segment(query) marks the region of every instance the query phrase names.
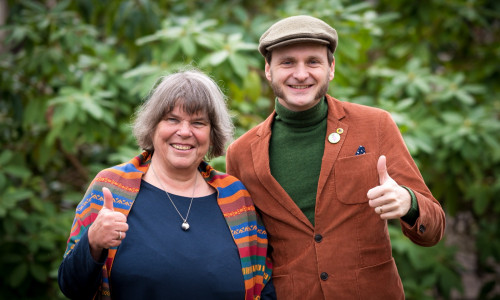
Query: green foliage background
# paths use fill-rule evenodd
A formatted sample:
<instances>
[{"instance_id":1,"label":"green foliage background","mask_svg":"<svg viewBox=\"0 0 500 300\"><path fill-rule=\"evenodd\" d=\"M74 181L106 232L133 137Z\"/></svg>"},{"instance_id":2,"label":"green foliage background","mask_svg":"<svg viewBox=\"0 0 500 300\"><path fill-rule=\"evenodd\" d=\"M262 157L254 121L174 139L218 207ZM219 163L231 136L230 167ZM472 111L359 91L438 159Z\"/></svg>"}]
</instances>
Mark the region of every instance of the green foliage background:
<instances>
[{"instance_id":1,"label":"green foliage background","mask_svg":"<svg viewBox=\"0 0 500 300\"><path fill-rule=\"evenodd\" d=\"M0 267L0 299L62 299L57 285L57 269L62 257L75 208L89 182L100 169L127 160L139 152L129 126L132 115L158 77L190 64L211 74L227 94L239 136L265 118L273 107L273 97L263 74L263 60L256 50L259 36L277 19L291 15L308 14L321 18L336 28L339 34L339 45L336 55L336 75L329 92L338 99L380 107L391 112L428 184L445 209L449 220L445 240L432 248L416 247L404 237L394 223L390 228L394 253L408 299L450 299L467 296L463 278L467 271L457 254L466 250L461 243L453 243L448 234L461 236L472 243L473 271L482 284L471 297L479 299L499 299L500 223L497 217L500 209L500 145L499 57L500 53L500 2L493 0L362 1L330 0L244 1L124 0L26 1L0 0L3 24L0 35ZM224 157L211 161L220 169L224 169ZM465 230L453 225L465 223Z\"/></svg>"}]
</instances>

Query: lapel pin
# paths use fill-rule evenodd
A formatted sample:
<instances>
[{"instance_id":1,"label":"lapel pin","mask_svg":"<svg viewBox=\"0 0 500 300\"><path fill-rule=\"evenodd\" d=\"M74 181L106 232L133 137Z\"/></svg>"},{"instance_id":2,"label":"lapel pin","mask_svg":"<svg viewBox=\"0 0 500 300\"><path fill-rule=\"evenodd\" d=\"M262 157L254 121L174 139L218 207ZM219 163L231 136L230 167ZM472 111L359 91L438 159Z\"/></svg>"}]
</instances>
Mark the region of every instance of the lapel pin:
<instances>
[{"instance_id":1,"label":"lapel pin","mask_svg":"<svg viewBox=\"0 0 500 300\"><path fill-rule=\"evenodd\" d=\"M339 135L336 131L335 133L331 133L328 137L328 141L333 144L335 144L339 142L340 140L340 133Z\"/></svg>"},{"instance_id":2,"label":"lapel pin","mask_svg":"<svg viewBox=\"0 0 500 300\"><path fill-rule=\"evenodd\" d=\"M343 128L338 128L337 127L336 132L332 133L328 136L328 141L333 144L335 144L339 142L341 137L339 136L344 132Z\"/></svg>"}]
</instances>

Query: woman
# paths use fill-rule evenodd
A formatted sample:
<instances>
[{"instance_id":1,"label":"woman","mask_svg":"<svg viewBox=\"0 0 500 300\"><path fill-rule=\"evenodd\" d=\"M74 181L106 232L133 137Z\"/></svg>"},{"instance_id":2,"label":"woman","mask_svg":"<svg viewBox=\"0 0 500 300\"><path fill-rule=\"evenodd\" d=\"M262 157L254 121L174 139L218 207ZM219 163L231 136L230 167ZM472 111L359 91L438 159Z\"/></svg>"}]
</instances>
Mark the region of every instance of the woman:
<instances>
[{"instance_id":1,"label":"woman","mask_svg":"<svg viewBox=\"0 0 500 300\"><path fill-rule=\"evenodd\" d=\"M126 163L101 171L92 182L77 209L64 258L59 269L59 285L64 294L71 298L160 299L260 299L275 299L274 290L267 261L267 236L253 205L252 199L240 181L233 177L215 170L203 160L223 155L225 145L232 136L233 128L223 95L218 87L209 77L198 71L192 70L177 73L164 77L138 112L134 124L134 135L144 152Z\"/></svg>"}]
</instances>

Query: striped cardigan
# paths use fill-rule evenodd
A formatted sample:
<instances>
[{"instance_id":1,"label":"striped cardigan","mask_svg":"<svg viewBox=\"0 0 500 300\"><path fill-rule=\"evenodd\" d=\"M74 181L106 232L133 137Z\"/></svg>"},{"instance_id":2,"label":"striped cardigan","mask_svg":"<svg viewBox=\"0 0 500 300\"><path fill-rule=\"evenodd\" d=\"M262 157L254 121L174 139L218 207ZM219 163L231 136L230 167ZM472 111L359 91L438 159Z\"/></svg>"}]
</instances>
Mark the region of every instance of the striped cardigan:
<instances>
[{"instance_id":1,"label":"striped cardigan","mask_svg":"<svg viewBox=\"0 0 500 300\"><path fill-rule=\"evenodd\" d=\"M202 161L198 169L208 184L215 188L218 194L218 204L229 227L240 256L245 287L245 299L260 299L260 294L264 286L271 277L271 264L267 256L267 234L256 212L251 198L248 192L241 182L234 177L217 171L205 162ZM64 257L68 255L84 233L94 221L103 205L102 187L107 187L111 190L114 200L114 210L122 213L127 216L139 191L142 177L146 172L150 165L152 153L145 151L128 162L101 171L94 179L90 185L82 201L78 204L70 235ZM95 299L110 299L111 295L109 284L109 278L117 247L109 249L107 259L103 267L101 285Z\"/></svg>"}]
</instances>

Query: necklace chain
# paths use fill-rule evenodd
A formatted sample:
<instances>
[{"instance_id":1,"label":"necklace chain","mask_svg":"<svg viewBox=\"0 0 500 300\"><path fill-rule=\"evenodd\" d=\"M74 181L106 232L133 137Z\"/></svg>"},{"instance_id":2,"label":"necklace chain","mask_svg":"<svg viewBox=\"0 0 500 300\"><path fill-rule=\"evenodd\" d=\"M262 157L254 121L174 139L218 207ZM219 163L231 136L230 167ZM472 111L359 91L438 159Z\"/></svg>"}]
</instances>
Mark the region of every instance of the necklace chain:
<instances>
[{"instance_id":1,"label":"necklace chain","mask_svg":"<svg viewBox=\"0 0 500 300\"><path fill-rule=\"evenodd\" d=\"M171 198L169 194L158 177L154 169L153 164L151 164L151 168L156 179L158 181L160 185L163 189L171 203L183 221L182 228L182 229L186 231L189 229L189 225L187 222L189 215L195 192L197 179L198 176L195 177L195 181L193 189L192 195L188 209L185 219L181 214Z\"/></svg>"}]
</instances>

